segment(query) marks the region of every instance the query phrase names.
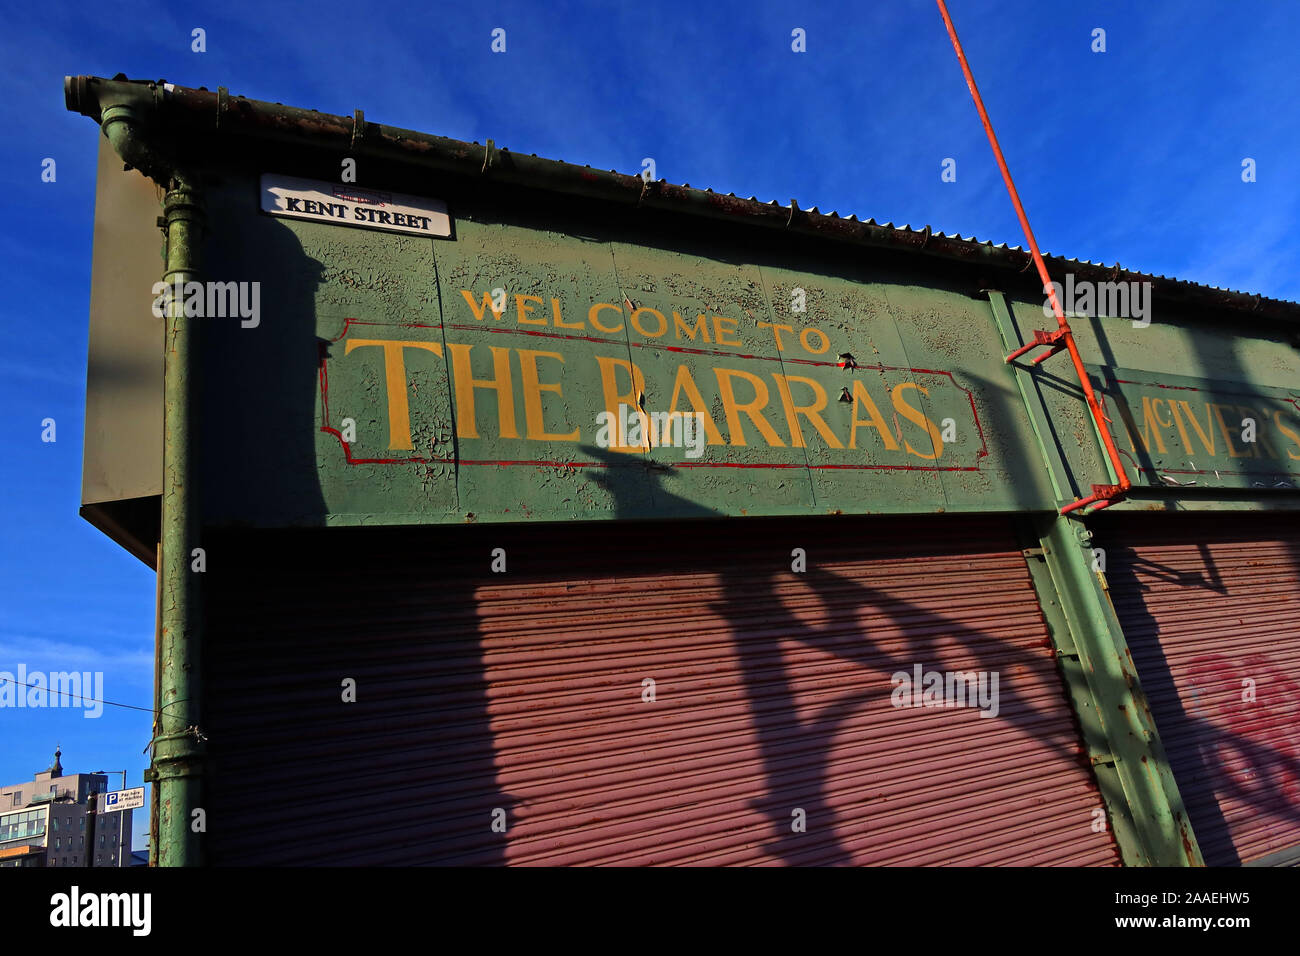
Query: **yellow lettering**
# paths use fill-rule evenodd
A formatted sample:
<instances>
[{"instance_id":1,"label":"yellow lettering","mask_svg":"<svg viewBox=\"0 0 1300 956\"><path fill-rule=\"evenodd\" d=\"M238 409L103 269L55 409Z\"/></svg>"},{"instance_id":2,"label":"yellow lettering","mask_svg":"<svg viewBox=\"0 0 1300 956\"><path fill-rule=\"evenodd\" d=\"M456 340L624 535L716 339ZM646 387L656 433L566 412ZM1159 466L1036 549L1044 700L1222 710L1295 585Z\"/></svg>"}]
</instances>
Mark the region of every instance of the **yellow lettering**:
<instances>
[{"instance_id":1,"label":"yellow lettering","mask_svg":"<svg viewBox=\"0 0 1300 956\"><path fill-rule=\"evenodd\" d=\"M403 349L412 348L427 350L442 358L443 353L440 343L410 340L384 340L348 339L345 349L345 356L357 348L377 346L383 348L389 425L389 448L395 450L409 450L413 448L410 430L409 405Z\"/></svg>"},{"instance_id":2,"label":"yellow lettering","mask_svg":"<svg viewBox=\"0 0 1300 956\"><path fill-rule=\"evenodd\" d=\"M534 311L532 307L525 304L525 300L536 303L540 306L543 301L540 297L529 295L522 295L516 294L517 310L517 320L520 324L547 325L546 317L534 318L527 317Z\"/></svg>"},{"instance_id":3,"label":"yellow lettering","mask_svg":"<svg viewBox=\"0 0 1300 956\"><path fill-rule=\"evenodd\" d=\"M1141 435L1136 438L1130 436L1134 451L1137 451L1136 443L1140 440L1144 451L1150 452L1153 442L1158 452L1167 453L1160 428L1172 427L1172 422L1160 420L1158 405L1166 399L1144 397L1142 401L1143 419L1143 427Z\"/></svg>"},{"instance_id":4,"label":"yellow lettering","mask_svg":"<svg viewBox=\"0 0 1300 956\"><path fill-rule=\"evenodd\" d=\"M1212 403L1207 403L1207 409L1211 411L1217 420L1221 433L1225 440L1225 444L1228 450L1230 458L1248 457L1245 453L1239 452L1231 437L1230 432L1222 414L1222 409L1218 404ZM1207 425L1209 424L1207 412Z\"/></svg>"},{"instance_id":5,"label":"yellow lettering","mask_svg":"<svg viewBox=\"0 0 1300 956\"><path fill-rule=\"evenodd\" d=\"M683 331L690 340L694 341L697 335L701 335L705 344L710 342L708 326L706 321L707 315L702 313L698 315L694 327L687 325L678 312L673 311L675 337L681 341Z\"/></svg>"},{"instance_id":6,"label":"yellow lettering","mask_svg":"<svg viewBox=\"0 0 1300 956\"><path fill-rule=\"evenodd\" d=\"M1274 420L1279 430L1289 438L1300 448L1300 434L1290 429L1284 424L1281 409L1274 412ZM1296 460L1300 460L1300 454L1297 454L1288 449L1287 456L1291 459Z\"/></svg>"},{"instance_id":7,"label":"yellow lettering","mask_svg":"<svg viewBox=\"0 0 1300 956\"><path fill-rule=\"evenodd\" d=\"M827 406L827 396L824 390L815 380L804 377L774 374L773 377L776 381L790 428L792 447L804 447L804 441L798 420L799 415L804 416L831 448L839 449L843 447L819 413ZM808 385L813 391L816 399L814 404L797 406L793 404L793 399L789 385L791 381Z\"/></svg>"},{"instance_id":8,"label":"yellow lettering","mask_svg":"<svg viewBox=\"0 0 1300 956\"><path fill-rule=\"evenodd\" d=\"M655 309L647 307L641 307L632 311L630 319L631 323L637 332L643 336L650 337L660 337L667 331L667 321L663 315ZM658 331L648 332L640 325L639 316L643 313L647 313L655 317L658 323Z\"/></svg>"},{"instance_id":9,"label":"yellow lettering","mask_svg":"<svg viewBox=\"0 0 1300 956\"><path fill-rule=\"evenodd\" d=\"M471 345L459 343L447 343L451 356L454 375L458 433L461 438L478 438L474 392L479 389L488 389L496 392L501 438L518 438L509 359L509 350L505 348L489 347L493 357L495 378L479 380L473 378L470 357Z\"/></svg>"},{"instance_id":10,"label":"yellow lettering","mask_svg":"<svg viewBox=\"0 0 1300 956\"><path fill-rule=\"evenodd\" d=\"M899 446L886 421L863 383L855 378L853 385L853 406L849 448L856 448L856 431L862 427L873 427L878 431L885 444L886 448L892 451L899 451ZM864 407L869 417L865 420L857 418L859 409Z\"/></svg>"},{"instance_id":11,"label":"yellow lettering","mask_svg":"<svg viewBox=\"0 0 1300 956\"><path fill-rule=\"evenodd\" d=\"M621 322L617 328L609 328L601 324L596 317L601 310L610 310L622 312L622 308L618 305L607 303L596 303L589 308L588 320L595 329L608 334L614 334L623 331L625 325Z\"/></svg>"},{"instance_id":12,"label":"yellow lettering","mask_svg":"<svg viewBox=\"0 0 1300 956\"><path fill-rule=\"evenodd\" d=\"M785 331L793 334L793 327L788 325L776 325L772 323L764 322L757 322L759 328L765 327L773 329L775 344L778 351L783 351L783 345L781 339L780 332Z\"/></svg>"},{"instance_id":13,"label":"yellow lettering","mask_svg":"<svg viewBox=\"0 0 1300 956\"><path fill-rule=\"evenodd\" d=\"M1178 408L1178 402L1171 400L1168 403L1171 411L1171 415L1179 433L1182 442L1189 455L1195 453L1195 449L1191 442L1190 438L1183 423L1181 414Z\"/></svg>"},{"instance_id":14,"label":"yellow lettering","mask_svg":"<svg viewBox=\"0 0 1300 956\"><path fill-rule=\"evenodd\" d=\"M730 433L732 446L745 446L746 442L740 420L740 412L747 414L769 445L773 447L785 447L783 443L773 428L763 417L761 411L768 401L768 388L758 376L743 371L715 368L714 372L718 382ZM744 404L738 403L733 390L732 377L745 379L755 391L754 400Z\"/></svg>"},{"instance_id":15,"label":"yellow lettering","mask_svg":"<svg viewBox=\"0 0 1300 956\"><path fill-rule=\"evenodd\" d=\"M829 339L822 331L815 329L810 328L800 331L800 342L803 348L811 354L823 354L829 349L830 345ZM821 347L814 349L809 343L809 337L813 335L819 336L821 343Z\"/></svg>"},{"instance_id":16,"label":"yellow lettering","mask_svg":"<svg viewBox=\"0 0 1300 956\"><path fill-rule=\"evenodd\" d=\"M563 364L564 360L560 353L519 349L525 413L526 437L531 440L554 441L577 441L579 437L579 429L574 429L571 433L563 435L544 432L544 418L541 401L541 391L548 391L562 396L560 383L540 383L536 360L540 357L554 358Z\"/></svg>"},{"instance_id":17,"label":"yellow lettering","mask_svg":"<svg viewBox=\"0 0 1300 956\"><path fill-rule=\"evenodd\" d=\"M691 403L693 411L702 415L708 444L713 445L721 445L726 443L709 411L707 406L692 377L687 365L682 364L678 367L669 409L670 413L678 411L677 402L683 391Z\"/></svg>"},{"instance_id":18,"label":"yellow lettering","mask_svg":"<svg viewBox=\"0 0 1300 956\"><path fill-rule=\"evenodd\" d=\"M562 328L574 330L581 330L586 327L582 323L572 324L564 323L562 318L559 299L552 296L553 323L556 328Z\"/></svg>"},{"instance_id":19,"label":"yellow lettering","mask_svg":"<svg viewBox=\"0 0 1300 956\"><path fill-rule=\"evenodd\" d=\"M1243 419L1248 417L1254 419L1256 426L1256 444L1252 444L1251 448L1252 452L1251 457L1263 457L1275 460L1281 460L1276 448L1272 443L1267 426L1267 416L1261 416L1255 411L1249 408L1238 406L1235 410L1241 415ZM1260 455L1256 445L1263 447L1264 454Z\"/></svg>"},{"instance_id":20,"label":"yellow lettering","mask_svg":"<svg viewBox=\"0 0 1300 956\"><path fill-rule=\"evenodd\" d=\"M730 319L719 316L713 316L715 339L715 344L741 347L743 343L737 339L725 339L724 335L735 332L738 325L738 320ZM724 328L724 324L729 325L729 328Z\"/></svg>"},{"instance_id":21,"label":"yellow lettering","mask_svg":"<svg viewBox=\"0 0 1300 956\"><path fill-rule=\"evenodd\" d=\"M1202 430L1199 422L1191 410L1188 401L1179 401L1186 413L1189 423L1203 442L1210 456L1217 456L1213 439L1213 430L1210 420L1210 414L1207 408L1207 427L1209 431ZM1171 405L1176 404L1171 401Z\"/></svg>"},{"instance_id":22,"label":"yellow lettering","mask_svg":"<svg viewBox=\"0 0 1300 956\"><path fill-rule=\"evenodd\" d=\"M942 452L943 444L941 435L937 427L918 409L907 404L902 394L905 389L915 389L928 396L928 389L915 383L905 382L894 387L891 396L896 411L910 421L924 428L928 432L932 445L932 453L924 454L916 450L904 439L904 446L908 452L921 458L930 460L939 458Z\"/></svg>"},{"instance_id":23,"label":"yellow lettering","mask_svg":"<svg viewBox=\"0 0 1300 956\"><path fill-rule=\"evenodd\" d=\"M482 321L490 308L496 319L500 321L504 313L504 304L502 311L498 312L493 305L493 296L489 293L484 293L482 303L477 303L469 290L460 290L476 319Z\"/></svg>"},{"instance_id":24,"label":"yellow lettering","mask_svg":"<svg viewBox=\"0 0 1300 956\"><path fill-rule=\"evenodd\" d=\"M605 409L610 415L612 434L621 436L625 426L619 405L625 405L635 410L640 418L643 436L649 434L648 417L640 407L639 396L644 393L645 385L643 374L637 366L626 360L602 356L595 356L600 368ZM621 368L631 381L630 391L620 393L617 381L617 373ZM645 446L629 445L616 445L611 442L610 451L632 453L642 451Z\"/></svg>"}]
</instances>

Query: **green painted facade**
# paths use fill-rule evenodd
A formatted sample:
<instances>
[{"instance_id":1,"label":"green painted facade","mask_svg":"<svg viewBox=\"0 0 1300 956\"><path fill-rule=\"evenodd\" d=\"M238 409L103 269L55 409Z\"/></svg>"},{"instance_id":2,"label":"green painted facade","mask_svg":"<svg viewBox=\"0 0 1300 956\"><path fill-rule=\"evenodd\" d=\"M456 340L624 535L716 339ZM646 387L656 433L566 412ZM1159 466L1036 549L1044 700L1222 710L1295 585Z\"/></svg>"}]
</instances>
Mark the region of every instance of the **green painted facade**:
<instances>
[{"instance_id":1,"label":"green painted facade","mask_svg":"<svg viewBox=\"0 0 1300 956\"><path fill-rule=\"evenodd\" d=\"M720 242L705 230L647 241L634 230L441 197L450 202L454 236L428 239L264 215L251 179L230 179L210 193L211 237L204 259L209 278L261 281L261 321L250 329L233 319L205 319L206 380L248 382L238 390L208 389L206 461L205 511L208 522L292 525L674 517L707 511L725 515L1049 511L1110 477L1067 359L1058 356L1031 373L1011 370L990 304L938 275ZM1267 478L1269 490L1296 474L1300 453L1297 350L1282 341L1180 322L1157 305L1150 327L1112 319L1074 321L1080 348L1107 400L1136 482L1168 494L1192 467L1170 451L1182 435L1212 439L1220 455L1200 454L1198 488L1219 467L1217 487L1242 488ZM1141 445L1142 391L1193 381L1210 390L1177 392L1202 401L1182 432L1170 420L1149 453ZM1230 458L1215 412L1200 406L1226 389L1243 409L1258 398L1261 444L1272 457ZM1031 374L1052 441L1063 457L1065 493L1052 487L1016 375ZM1013 329L1022 339L1048 324L1038 304L1012 300ZM665 428L665 413L702 413L703 446ZM238 429L242 454L228 455L225 429ZM1291 504L1264 496L1258 507Z\"/></svg>"},{"instance_id":2,"label":"green painted facade","mask_svg":"<svg viewBox=\"0 0 1300 956\"><path fill-rule=\"evenodd\" d=\"M1125 863L1193 866L1203 861L1102 572L1096 569L1086 516L1057 513L1096 485L1115 482L1067 357L1007 365L1005 355L1053 323L1029 274L1011 270L992 247L925 236L867 233L863 242L829 242L710 214L729 197L678 196L681 208L624 203L582 192L558 165L448 141L421 143L457 172L431 171L397 150L418 134L353 123L350 146L385 140L362 165L367 184L444 200L451 214L451 237L429 238L264 215L259 208L259 176L270 171L320 179L337 174L337 157L315 137L347 135L346 120L261 103L241 111L300 125L278 140L192 151L180 175L147 119L167 100L156 88L70 77L69 103L103 123L116 150L168 189L166 274L259 285L258 321L168 314L160 648L168 660L157 702L171 722L155 729L155 777L169 794L156 827L163 862L189 866L202 855L183 825L204 771L198 716L203 605L186 557L207 529L845 514L1003 513L1013 518L1058 661ZM1194 307L1157 293L1146 325L1119 318L1073 319L1074 338L1105 405L1135 488L1110 512L1300 509L1300 339L1286 315L1255 318L1238 302L1219 311L1203 289ZM192 114L240 122L225 94L180 90ZM494 161L507 171L533 167L539 182L507 187L486 177ZM658 429L677 412L698 416L701 441ZM593 171L579 175L615 191L629 184ZM222 135L208 130L196 145L222 146ZM631 434L621 434L616 420L630 410ZM132 533L152 546L144 523Z\"/></svg>"}]
</instances>

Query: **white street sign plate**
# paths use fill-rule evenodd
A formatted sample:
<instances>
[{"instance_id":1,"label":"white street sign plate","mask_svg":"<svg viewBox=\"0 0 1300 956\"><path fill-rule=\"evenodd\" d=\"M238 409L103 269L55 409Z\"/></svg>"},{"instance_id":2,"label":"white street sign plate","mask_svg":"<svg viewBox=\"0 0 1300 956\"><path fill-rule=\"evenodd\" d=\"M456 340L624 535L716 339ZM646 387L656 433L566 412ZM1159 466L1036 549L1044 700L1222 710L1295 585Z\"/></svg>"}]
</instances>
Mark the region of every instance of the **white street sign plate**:
<instances>
[{"instance_id":1,"label":"white street sign plate","mask_svg":"<svg viewBox=\"0 0 1300 956\"><path fill-rule=\"evenodd\" d=\"M352 184L311 180L264 173L261 177L261 209L268 214L331 224L434 237L450 237L451 224L445 203L440 200L360 187Z\"/></svg>"},{"instance_id":2,"label":"white street sign plate","mask_svg":"<svg viewBox=\"0 0 1300 956\"><path fill-rule=\"evenodd\" d=\"M144 804L144 787L125 790L103 792L100 796L99 812L112 812L124 810L142 808Z\"/></svg>"}]
</instances>

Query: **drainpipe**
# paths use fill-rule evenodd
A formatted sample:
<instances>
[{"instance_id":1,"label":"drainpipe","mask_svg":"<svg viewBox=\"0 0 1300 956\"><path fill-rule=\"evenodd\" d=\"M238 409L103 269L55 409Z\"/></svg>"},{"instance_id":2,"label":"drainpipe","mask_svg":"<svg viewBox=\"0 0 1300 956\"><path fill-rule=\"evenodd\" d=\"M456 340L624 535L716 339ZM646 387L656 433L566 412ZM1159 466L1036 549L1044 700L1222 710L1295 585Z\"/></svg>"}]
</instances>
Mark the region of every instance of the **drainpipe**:
<instances>
[{"instance_id":1,"label":"drainpipe","mask_svg":"<svg viewBox=\"0 0 1300 956\"><path fill-rule=\"evenodd\" d=\"M157 795L158 820L153 839L158 866L193 866L201 864L201 837L191 826L192 811L199 808L204 756L200 719L201 635L200 580L190 566L192 550L200 545L199 499L192 443L197 341L194 320L185 318L183 297L178 298L165 292L164 375L164 449L159 574L160 622L157 651L158 668L150 777ZM88 77L65 77L65 98L68 109L94 118L124 161L167 189L160 223L166 239L164 281L170 289L197 280L203 229L202 199L194 177L176 162L165 146L150 140L147 133L166 92L156 84L104 81Z\"/></svg>"}]
</instances>

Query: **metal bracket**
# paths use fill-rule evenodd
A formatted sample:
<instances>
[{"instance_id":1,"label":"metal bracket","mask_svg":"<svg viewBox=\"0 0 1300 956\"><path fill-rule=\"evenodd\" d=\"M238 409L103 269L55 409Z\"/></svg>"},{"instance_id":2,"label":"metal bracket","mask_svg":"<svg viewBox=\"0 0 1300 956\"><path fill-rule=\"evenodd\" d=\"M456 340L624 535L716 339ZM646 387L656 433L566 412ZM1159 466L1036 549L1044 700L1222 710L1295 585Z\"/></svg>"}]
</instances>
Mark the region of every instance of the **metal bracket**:
<instances>
[{"instance_id":1,"label":"metal bracket","mask_svg":"<svg viewBox=\"0 0 1300 956\"><path fill-rule=\"evenodd\" d=\"M1060 509L1060 514L1064 515L1089 505L1095 506L1087 513L1091 514L1103 509L1123 499L1125 490L1119 485L1105 484L1092 484L1092 494L1065 506Z\"/></svg>"},{"instance_id":2,"label":"metal bracket","mask_svg":"<svg viewBox=\"0 0 1300 956\"><path fill-rule=\"evenodd\" d=\"M793 197L790 201L790 210L786 225L787 230L793 223L795 215L800 211L797 201Z\"/></svg>"},{"instance_id":3,"label":"metal bracket","mask_svg":"<svg viewBox=\"0 0 1300 956\"><path fill-rule=\"evenodd\" d=\"M485 144L484 151L484 158L481 173L485 174L490 166L492 154L495 149L495 144L492 139L488 139Z\"/></svg>"},{"instance_id":4,"label":"metal bracket","mask_svg":"<svg viewBox=\"0 0 1300 956\"><path fill-rule=\"evenodd\" d=\"M637 205L639 208L648 196L653 193L658 194L661 190L661 182L645 178L643 175L639 177L642 181L642 185L638 196Z\"/></svg>"},{"instance_id":5,"label":"metal bracket","mask_svg":"<svg viewBox=\"0 0 1300 956\"><path fill-rule=\"evenodd\" d=\"M1048 351L1034 358L1031 364L1037 365L1066 348L1066 341L1067 329L1059 328L1053 331L1034 330L1034 341L1023 346L1006 356L1005 360L1008 364L1036 347L1048 347Z\"/></svg>"},{"instance_id":6,"label":"metal bracket","mask_svg":"<svg viewBox=\"0 0 1300 956\"><path fill-rule=\"evenodd\" d=\"M364 112L360 109L355 109L353 119L353 127L351 139L351 149L355 152L362 141L365 130L365 125Z\"/></svg>"},{"instance_id":7,"label":"metal bracket","mask_svg":"<svg viewBox=\"0 0 1300 956\"><path fill-rule=\"evenodd\" d=\"M227 88L219 85L217 93L217 104L216 129L220 129L221 119L228 108L228 92Z\"/></svg>"}]
</instances>

